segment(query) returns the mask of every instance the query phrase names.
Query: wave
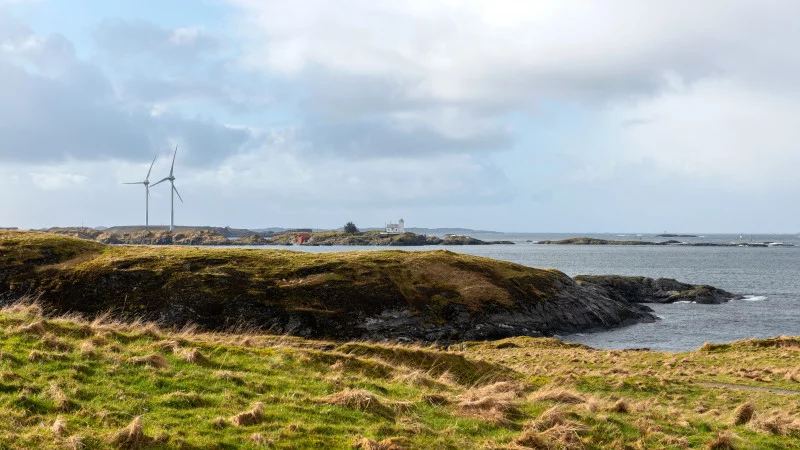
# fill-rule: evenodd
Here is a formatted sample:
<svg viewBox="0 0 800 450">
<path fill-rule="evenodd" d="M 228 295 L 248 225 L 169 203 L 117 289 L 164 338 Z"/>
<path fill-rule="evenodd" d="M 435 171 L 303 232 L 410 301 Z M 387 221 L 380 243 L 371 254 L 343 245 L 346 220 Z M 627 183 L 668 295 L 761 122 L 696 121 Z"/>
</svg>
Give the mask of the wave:
<svg viewBox="0 0 800 450">
<path fill-rule="evenodd" d="M 742 300 L 747 301 L 763 301 L 767 299 L 767 297 L 766 296 L 752 295 L 747 295 L 742 298 Z"/>
<path fill-rule="evenodd" d="M 674 304 L 689 304 L 696 303 L 693 301 L 684 300 L 682 301 L 676 301 L 672 303 Z"/>
</svg>

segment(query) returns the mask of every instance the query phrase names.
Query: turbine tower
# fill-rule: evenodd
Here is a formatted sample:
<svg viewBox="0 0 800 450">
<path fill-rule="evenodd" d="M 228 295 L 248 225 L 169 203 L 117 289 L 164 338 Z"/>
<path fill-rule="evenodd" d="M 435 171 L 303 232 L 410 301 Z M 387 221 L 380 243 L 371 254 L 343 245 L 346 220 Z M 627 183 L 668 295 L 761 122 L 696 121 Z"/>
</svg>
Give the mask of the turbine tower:
<svg viewBox="0 0 800 450">
<path fill-rule="evenodd" d="M 170 228 L 170 232 L 174 232 L 174 195 L 177 194 L 182 204 L 183 203 L 182 199 L 174 184 L 175 177 L 174 174 L 174 165 L 178 147 L 176 146 L 175 152 L 174 154 L 169 176 L 152 185 L 155 186 L 165 181 L 169 180 L 171 185 L 171 213 Z"/>
<path fill-rule="evenodd" d="M 145 180 L 140 182 L 136 182 L 122 183 L 125 184 L 144 184 L 146 191 L 146 229 L 150 228 L 149 227 L 149 196 L 150 198 L 149 189 L 149 178 L 152 168 L 157 156 L 154 158 L 148 171 Z"/>
</svg>

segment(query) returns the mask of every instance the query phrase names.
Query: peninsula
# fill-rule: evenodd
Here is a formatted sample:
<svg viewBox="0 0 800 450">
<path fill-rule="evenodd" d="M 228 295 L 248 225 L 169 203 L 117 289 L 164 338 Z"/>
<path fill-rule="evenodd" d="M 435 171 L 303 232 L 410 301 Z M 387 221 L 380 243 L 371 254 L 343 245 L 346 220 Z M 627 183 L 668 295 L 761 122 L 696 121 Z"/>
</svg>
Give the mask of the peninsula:
<svg viewBox="0 0 800 450">
<path fill-rule="evenodd" d="M 688 301 L 705 293 L 700 287 L 677 283 L 665 284 L 644 278 L 579 278 L 577 282 L 556 269 L 536 269 L 508 262 L 445 251 L 406 252 L 397 250 L 314 254 L 281 250 L 184 247 L 110 246 L 83 239 L 38 232 L 0 231 L 0 302 L 8 302 L 27 295 L 35 295 L 49 312 L 78 312 L 92 317 L 111 310 L 119 318 L 151 320 L 166 326 L 181 327 L 191 323 L 208 330 L 224 330 L 239 327 L 314 338 L 435 341 L 456 341 L 499 338 L 520 335 L 539 336 L 609 328 L 657 319 L 643 303 L 659 301 L 663 290 Z M 734 296 L 719 290 L 719 298 Z"/>
</svg>

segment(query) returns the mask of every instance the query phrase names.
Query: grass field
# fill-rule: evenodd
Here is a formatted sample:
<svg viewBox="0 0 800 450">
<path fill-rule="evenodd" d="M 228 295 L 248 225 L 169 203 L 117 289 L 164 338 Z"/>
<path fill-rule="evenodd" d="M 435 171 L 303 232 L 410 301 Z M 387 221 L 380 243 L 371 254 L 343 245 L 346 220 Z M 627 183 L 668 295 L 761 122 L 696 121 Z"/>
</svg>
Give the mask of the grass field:
<svg viewBox="0 0 800 450">
<path fill-rule="evenodd" d="M 706 346 L 694 352 L 669 354 L 645 351 L 600 351 L 551 339 L 517 338 L 491 342 L 469 342 L 446 348 L 406 346 L 361 342 L 339 343 L 246 333 L 200 333 L 190 329 L 168 331 L 146 323 L 120 323 L 103 316 L 90 322 L 76 317 L 45 317 L 38 306 L 20 303 L 0 311 L 0 448 L 351 448 L 374 449 L 428 448 L 641 449 L 648 448 L 780 449 L 800 446 L 800 338 L 787 338 Z"/>
</svg>

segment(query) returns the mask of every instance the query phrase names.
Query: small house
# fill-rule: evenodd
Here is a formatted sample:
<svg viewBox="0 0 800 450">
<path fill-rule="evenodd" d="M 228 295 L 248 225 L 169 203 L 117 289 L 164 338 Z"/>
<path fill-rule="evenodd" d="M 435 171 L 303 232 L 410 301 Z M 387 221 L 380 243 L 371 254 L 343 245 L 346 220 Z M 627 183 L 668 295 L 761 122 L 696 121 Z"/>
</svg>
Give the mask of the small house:
<svg viewBox="0 0 800 450">
<path fill-rule="evenodd" d="M 297 236 L 297 243 L 298 245 L 302 245 L 310 241 L 311 239 L 311 234 L 309 233 L 299 233 Z"/>
<path fill-rule="evenodd" d="M 391 234 L 401 234 L 405 233 L 404 221 L 402 218 L 396 223 L 386 223 L 385 229 L 386 233 Z"/>
</svg>

